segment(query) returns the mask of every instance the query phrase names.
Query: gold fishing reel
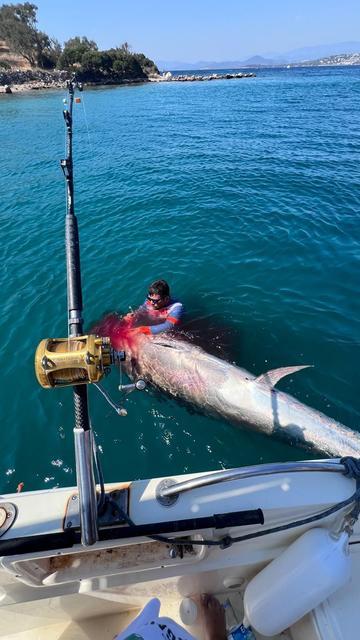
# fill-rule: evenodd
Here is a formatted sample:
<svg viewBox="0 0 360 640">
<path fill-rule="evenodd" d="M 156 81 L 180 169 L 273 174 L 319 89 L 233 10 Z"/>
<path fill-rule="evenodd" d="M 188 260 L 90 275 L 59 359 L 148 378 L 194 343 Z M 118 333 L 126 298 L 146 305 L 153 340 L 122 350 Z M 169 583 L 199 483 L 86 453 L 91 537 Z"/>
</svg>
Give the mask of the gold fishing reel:
<svg viewBox="0 0 360 640">
<path fill-rule="evenodd" d="M 35 369 L 37 380 L 42 387 L 49 388 L 92 383 L 98 383 L 110 365 L 125 359 L 125 352 L 117 352 L 112 349 L 109 338 L 99 337 L 95 335 L 87 335 L 56 339 L 52 338 L 43 340 L 39 343 L 35 355 Z"/>
</svg>

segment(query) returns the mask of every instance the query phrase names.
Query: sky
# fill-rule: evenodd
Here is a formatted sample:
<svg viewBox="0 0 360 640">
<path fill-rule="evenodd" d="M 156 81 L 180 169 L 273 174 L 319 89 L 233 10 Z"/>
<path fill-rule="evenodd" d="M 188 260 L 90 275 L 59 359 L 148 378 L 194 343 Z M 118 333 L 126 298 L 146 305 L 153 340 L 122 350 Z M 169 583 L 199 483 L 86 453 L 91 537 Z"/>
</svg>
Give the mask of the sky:
<svg viewBox="0 0 360 640">
<path fill-rule="evenodd" d="M 120 45 L 126 40 L 131 46 L 133 51 L 142 52 L 153 60 L 178 60 L 189 62 L 204 60 L 237 60 L 257 54 L 281 53 L 300 47 L 360 40 L 360 0 L 101 0 L 32 0 L 38 7 L 38 27 L 62 43 L 74 35 L 84 35 L 96 41 L 101 50 Z"/>
</svg>

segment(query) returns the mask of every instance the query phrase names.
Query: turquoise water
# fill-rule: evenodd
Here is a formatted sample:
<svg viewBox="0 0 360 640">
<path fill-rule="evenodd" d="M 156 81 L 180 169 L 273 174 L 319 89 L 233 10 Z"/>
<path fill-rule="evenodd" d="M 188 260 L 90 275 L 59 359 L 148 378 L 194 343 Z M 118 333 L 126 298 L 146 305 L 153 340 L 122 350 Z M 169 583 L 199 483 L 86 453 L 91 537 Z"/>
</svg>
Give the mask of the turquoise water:
<svg viewBox="0 0 360 640">
<path fill-rule="evenodd" d="M 186 304 L 188 325 L 207 348 L 258 374 L 275 367 L 305 363 L 315 366 L 281 382 L 278 387 L 355 429 L 360 427 L 360 398 L 358 390 L 359 334 L 359 234 L 360 68 L 259 71 L 256 79 L 89 89 L 75 112 L 76 210 L 80 226 L 86 327 L 110 310 L 125 310 L 142 302 L 149 282 L 161 276 L 169 280 L 175 294 Z M 42 391 L 33 373 L 33 354 L 41 338 L 67 335 L 64 251 L 64 185 L 58 159 L 64 156 L 63 93 L 56 91 L 0 97 L 1 137 L 0 173 L 2 252 L 1 286 L 3 307 L 0 322 L 2 353 L 0 486 L 3 491 L 12 492 L 21 480 L 27 490 L 75 484 L 71 390 Z M 309 454 L 297 448 L 191 412 L 174 400 L 150 392 L 132 394 L 126 403 L 128 418 L 119 418 L 94 389 L 90 389 L 91 413 L 107 481 L 172 474 L 278 460 L 300 459 Z M 114 371 L 104 384 L 116 400 L 120 374 Z"/>
</svg>

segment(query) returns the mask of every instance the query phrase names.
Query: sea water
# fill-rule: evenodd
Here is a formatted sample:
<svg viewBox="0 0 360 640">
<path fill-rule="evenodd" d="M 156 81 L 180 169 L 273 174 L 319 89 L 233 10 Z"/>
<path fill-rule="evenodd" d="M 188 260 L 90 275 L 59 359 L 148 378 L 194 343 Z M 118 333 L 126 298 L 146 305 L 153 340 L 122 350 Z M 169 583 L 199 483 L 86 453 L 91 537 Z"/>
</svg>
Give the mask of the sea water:
<svg viewBox="0 0 360 640">
<path fill-rule="evenodd" d="M 358 366 L 360 359 L 359 302 L 360 68 L 259 69 L 256 78 L 190 83 L 170 83 L 87 89 L 74 109 L 75 205 L 80 227 L 85 326 L 87 331 L 107 311 L 127 311 L 143 302 L 150 281 L 165 277 L 186 308 L 186 329 L 210 351 L 257 374 L 276 367 L 305 363 L 314 366 L 280 382 L 279 388 L 356 430 L 360 425 Z M 23 481 L 25 490 L 75 485 L 72 390 L 45 390 L 39 387 L 34 374 L 34 351 L 41 338 L 67 336 L 66 285 L 64 239 L 65 190 L 59 160 L 64 157 L 63 90 L 0 97 L 1 289 L 1 427 L 0 490 L 11 492 Z M 132 393 L 124 403 L 129 416 L 120 418 L 93 387 L 88 398 L 106 481 L 142 478 L 309 457 L 309 452 L 202 415 L 153 390 Z M 119 401 L 120 371 L 114 371 L 104 384 L 115 401 Z"/>
</svg>

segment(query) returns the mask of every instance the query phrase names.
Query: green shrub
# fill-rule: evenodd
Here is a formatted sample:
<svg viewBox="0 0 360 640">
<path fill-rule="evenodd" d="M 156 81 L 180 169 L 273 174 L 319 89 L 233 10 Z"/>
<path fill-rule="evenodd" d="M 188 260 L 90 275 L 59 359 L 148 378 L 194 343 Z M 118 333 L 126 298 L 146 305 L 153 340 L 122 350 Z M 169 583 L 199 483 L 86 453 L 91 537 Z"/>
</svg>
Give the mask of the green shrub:
<svg viewBox="0 0 360 640">
<path fill-rule="evenodd" d="M 0 60 L 0 69 L 4 69 L 7 70 L 11 69 L 11 64 L 8 60 L 4 59 L 2 60 Z"/>
<path fill-rule="evenodd" d="M 81 37 L 77 36 L 65 42 L 63 50 L 58 60 L 57 65 L 58 69 L 72 70 L 81 67 L 83 57 L 86 53 L 97 52 L 98 50 L 97 44 L 94 41 L 88 40 L 85 36 Z"/>
</svg>

